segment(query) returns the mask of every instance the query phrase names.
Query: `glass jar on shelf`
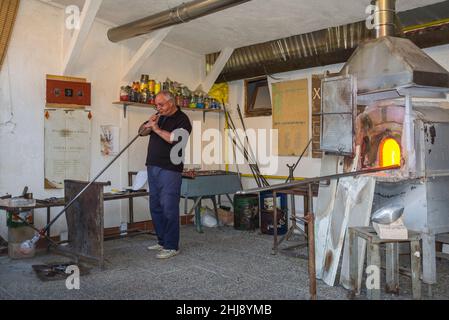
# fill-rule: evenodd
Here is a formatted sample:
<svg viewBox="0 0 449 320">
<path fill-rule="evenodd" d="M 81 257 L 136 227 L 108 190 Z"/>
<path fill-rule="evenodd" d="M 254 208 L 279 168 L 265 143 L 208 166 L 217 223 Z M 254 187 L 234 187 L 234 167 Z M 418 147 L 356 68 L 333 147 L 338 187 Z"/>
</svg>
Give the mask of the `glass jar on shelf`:
<svg viewBox="0 0 449 320">
<path fill-rule="evenodd" d="M 120 101 L 129 101 L 130 97 L 131 87 L 129 86 L 122 86 L 120 89 Z"/>
<path fill-rule="evenodd" d="M 191 99 L 189 105 L 190 108 L 196 108 L 197 101 L 197 97 L 193 94 L 192 93 Z"/>
</svg>

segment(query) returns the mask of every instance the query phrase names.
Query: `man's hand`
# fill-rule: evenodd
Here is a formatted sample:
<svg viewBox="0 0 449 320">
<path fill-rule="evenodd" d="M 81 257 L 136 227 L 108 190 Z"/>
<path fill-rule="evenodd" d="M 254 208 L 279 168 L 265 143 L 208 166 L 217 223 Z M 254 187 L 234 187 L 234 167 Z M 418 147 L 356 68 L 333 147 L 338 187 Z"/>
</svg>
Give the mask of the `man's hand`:
<svg viewBox="0 0 449 320">
<path fill-rule="evenodd" d="M 158 125 L 158 121 L 160 116 L 155 114 L 156 115 L 151 116 L 148 121 L 144 126 L 144 128 L 148 129 L 152 129 L 153 131 L 157 131 L 159 129 Z"/>
</svg>

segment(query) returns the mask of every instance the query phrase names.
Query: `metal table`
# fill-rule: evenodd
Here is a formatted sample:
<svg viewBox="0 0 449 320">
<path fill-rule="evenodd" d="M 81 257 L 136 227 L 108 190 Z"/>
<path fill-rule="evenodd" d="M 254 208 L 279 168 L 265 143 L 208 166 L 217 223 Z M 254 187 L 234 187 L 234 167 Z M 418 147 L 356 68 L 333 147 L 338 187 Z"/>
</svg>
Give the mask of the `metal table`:
<svg viewBox="0 0 449 320">
<path fill-rule="evenodd" d="M 193 179 L 183 175 L 181 190 L 181 195 L 185 200 L 185 214 L 191 214 L 195 209 L 195 218 L 196 228 L 199 233 L 202 233 L 201 215 L 200 210 L 202 199 L 211 199 L 213 203 L 216 216 L 218 222 L 218 217 L 216 196 L 226 195 L 230 202 L 233 203 L 233 202 L 229 194 L 235 194 L 236 192 L 241 190 L 241 183 L 238 174 L 234 172 L 229 172 L 218 170 L 214 171 L 198 171 Z M 194 200 L 194 204 L 190 211 L 187 211 L 187 203 L 188 199 Z"/>
</svg>

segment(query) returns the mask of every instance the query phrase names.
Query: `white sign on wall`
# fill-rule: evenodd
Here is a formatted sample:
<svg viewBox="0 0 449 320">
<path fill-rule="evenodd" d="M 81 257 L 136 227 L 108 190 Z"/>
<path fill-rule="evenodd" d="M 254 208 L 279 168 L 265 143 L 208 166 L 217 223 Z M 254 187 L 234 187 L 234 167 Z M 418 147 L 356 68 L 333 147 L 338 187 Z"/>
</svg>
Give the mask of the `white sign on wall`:
<svg viewBox="0 0 449 320">
<path fill-rule="evenodd" d="M 45 189 L 64 189 L 64 180 L 75 180 L 88 181 L 90 172 L 91 129 L 91 118 L 88 111 L 82 110 L 47 110 L 45 116 Z"/>
</svg>

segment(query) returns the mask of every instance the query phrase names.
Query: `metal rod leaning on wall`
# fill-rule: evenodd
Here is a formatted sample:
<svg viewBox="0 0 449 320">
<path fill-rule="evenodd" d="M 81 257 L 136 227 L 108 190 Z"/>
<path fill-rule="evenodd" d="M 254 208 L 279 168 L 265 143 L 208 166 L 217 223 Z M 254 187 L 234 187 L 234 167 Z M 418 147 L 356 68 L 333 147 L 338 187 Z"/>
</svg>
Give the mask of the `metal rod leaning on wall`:
<svg viewBox="0 0 449 320">
<path fill-rule="evenodd" d="M 241 174 L 239 168 L 239 166 L 237 162 L 236 156 L 236 152 L 235 137 L 232 137 L 233 141 L 233 157 L 237 172 L 241 188 L 243 191 L 243 187 Z M 228 115 L 226 112 L 225 114 L 225 119 L 228 129 L 229 127 Z"/>
<path fill-rule="evenodd" d="M 229 121 L 230 127 L 234 133 L 234 134 L 237 138 L 240 145 L 244 152 L 244 154 L 248 159 L 249 164 L 254 163 L 255 163 L 255 159 L 254 158 L 248 151 L 245 147 L 245 146 L 242 142 L 239 135 L 237 135 L 236 128 L 235 124 L 229 112 L 224 105 L 224 103 L 223 101 L 224 110 L 228 117 Z"/>
<path fill-rule="evenodd" d="M 258 186 L 269 186 L 269 185 L 265 178 L 261 173 L 253 154 L 250 154 L 246 148 L 244 144 L 240 139 L 241 138 L 237 135 L 237 131 L 234 123 L 228 111 L 228 114 L 231 120 L 233 128 L 234 133 L 237 137 L 240 144 L 240 146 L 238 146 L 239 150 L 244 152 L 245 158 L 248 162 L 248 164 L 251 169 L 256 180 L 259 181 Z"/>
<path fill-rule="evenodd" d="M 226 115 L 229 120 L 229 123 L 230 127 L 234 133 L 233 141 L 234 145 L 238 148 L 240 152 L 242 152 L 244 156 L 247 161 L 252 173 L 258 187 L 262 187 L 262 182 L 261 184 L 259 173 L 255 169 L 251 163 L 253 160 L 251 159 L 249 154 L 244 146 L 244 144 L 242 148 L 242 143 L 239 136 L 236 133 L 236 128 L 232 118 L 230 114 L 227 110 L 224 104 L 223 103 L 224 110 Z M 235 138 L 236 136 L 238 140 L 240 144 L 241 145 L 238 145 L 236 140 Z"/>
<path fill-rule="evenodd" d="M 252 148 L 247 135 L 246 132 L 246 126 L 244 122 L 244 120 L 239 104 L 237 104 L 237 109 L 243 129 L 244 129 L 246 141 L 248 143 L 248 147 L 249 151 L 253 158 L 255 162 L 255 166 L 256 166 L 259 172 L 260 172 L 260 169 L 257 160 L 257 158 L 252 150 Z M 262 181 L 265 186 L 269 186 L 270 185 L 263 175 L 260 175 L 260 177 Z"/>
</svg>

